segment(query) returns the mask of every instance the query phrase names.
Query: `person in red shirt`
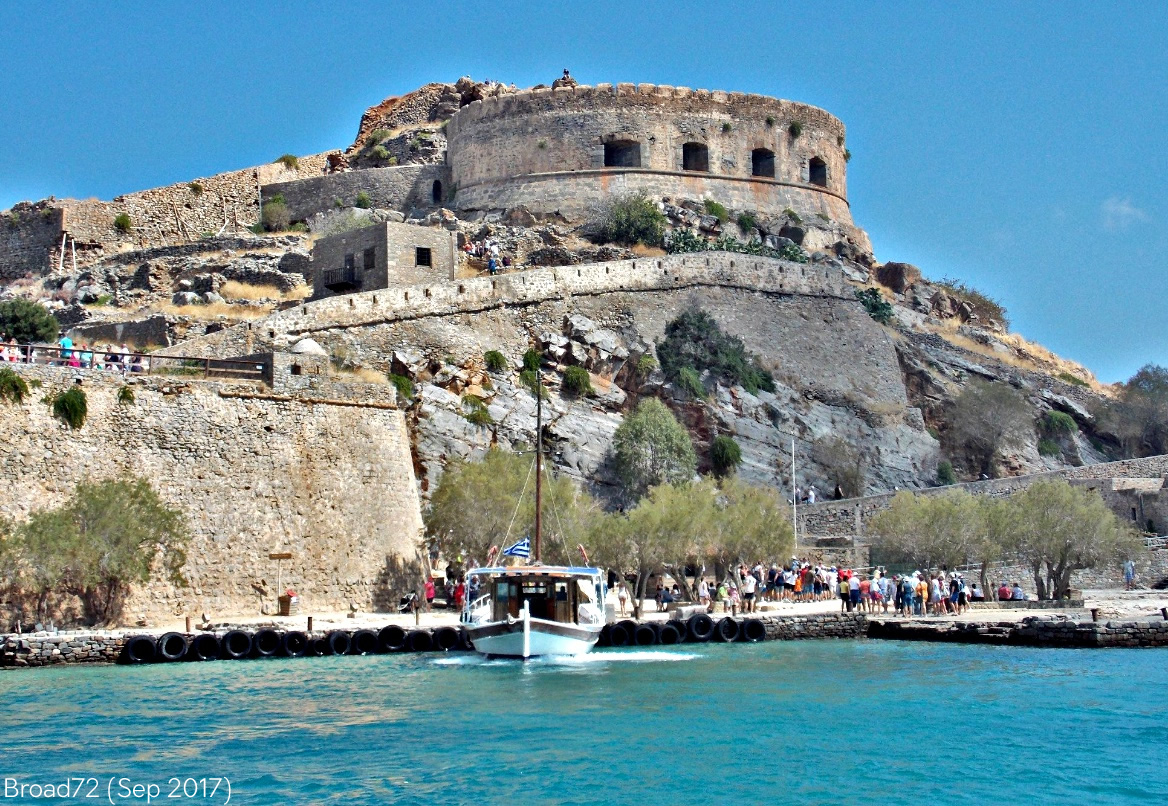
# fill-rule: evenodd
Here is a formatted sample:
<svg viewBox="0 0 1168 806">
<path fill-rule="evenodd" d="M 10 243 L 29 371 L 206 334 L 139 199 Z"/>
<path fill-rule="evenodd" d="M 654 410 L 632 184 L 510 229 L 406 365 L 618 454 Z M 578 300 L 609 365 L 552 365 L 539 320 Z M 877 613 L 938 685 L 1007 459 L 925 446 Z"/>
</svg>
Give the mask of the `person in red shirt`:
<svg viewBox="0 0 1168 806">
<path fill-rule="evenodd" d="M 1009 601 L 1012 597 L 1012 590 L 1004 581 L 997 591 L 998 601 Z"/>
</svg>

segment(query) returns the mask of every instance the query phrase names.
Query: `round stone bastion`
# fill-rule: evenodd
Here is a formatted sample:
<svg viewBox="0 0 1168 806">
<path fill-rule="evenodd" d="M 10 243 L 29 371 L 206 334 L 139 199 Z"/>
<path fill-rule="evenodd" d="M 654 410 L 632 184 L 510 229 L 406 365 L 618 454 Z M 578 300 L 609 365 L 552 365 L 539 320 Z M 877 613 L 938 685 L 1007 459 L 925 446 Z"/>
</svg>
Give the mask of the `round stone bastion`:
<svg viewBox="0 0 1168 806">
<path fill-rule="evenodd" d="M 842 224 L 853 225 L 846 195 L 845 127 L 841 121 L 820 108 L 764 96 L 647 84 L 601 84 L 525 91 L 478 100 L 460 109 L 447 124 L 448 157 L 458 210 L 505 209 L 525 205 L 535 213 L 560 213 L 570 219 L 580 219 L 611 194 L 632 191 L 678 199 L 711 199 L 733 209 L 780 215 L 788 207 L 804 215 L 821 213 Z"/>
</svg>

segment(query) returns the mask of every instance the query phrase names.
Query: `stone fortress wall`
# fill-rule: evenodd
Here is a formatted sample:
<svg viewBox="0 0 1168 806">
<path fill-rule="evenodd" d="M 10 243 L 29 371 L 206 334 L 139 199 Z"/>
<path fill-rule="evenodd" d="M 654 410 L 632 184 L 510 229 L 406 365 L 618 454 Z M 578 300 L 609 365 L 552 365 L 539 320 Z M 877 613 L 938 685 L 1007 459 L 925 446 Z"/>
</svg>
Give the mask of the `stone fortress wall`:
<svg viewBox="0 0 1168 806">
<path fill-rule="evenodd" d="M 276 162 L 119 196 L 107 202 L 95 199 L 48 199 L 32 205 L 22 202 L 0 216 L 0 281 L 46 274 L 61 264 L 70 269 L 75 259 L 79 268 L 119 252 L 198 241 L 209 234 L 234 234 L 255 224 L 259 220 L 261 186 L 320 175 L 326 167 L 328 152 L 299 158 L 295 169 Z M 115 226 L 115 218 L 123 212 L 130 217 L 130 229 L 124 232 Z"/>
<path fill-rule="evenodd" d="M 185 511 L 192 534 L 185 571 L 190 587 L 176 588 L 158 579 L 135 591 L 124 615 L 129 622 L 143 618 L 155 623 L 198 614 L 254 613 L 275 603 L 277 576 L 269 552 L 291 552 L 292 560 L 283 562 L 282 585 L 296 590 L 309 610 L 388 609 L 417 581 L 416 559 L 422 522 L 405 421 L 394 402 L 393 388 L 385 385 L 329 383 L 319 375 L 284 379 L 311 383 L 248 384 L 151 376 L 133 380 L 134 403 L 120 404 L 116 397 L 124 382 L 118 373 L 15 364 L 16 372 L 43 382 L 43 393 L 64 389 L 80 375 L 88 396 L 88 417 L 82 428 L 73 431 L 52 416 L 38 389 L 21 404 L 7 404 L 0 425 L 0 480 L 5 488 L 0 515 L 20 519 L 34 509 L 62 503 L 79 481 L 131 474 L 147 478 L 165 501 Z M 289 372 L 284 361 L 276 371 Z"/>
<path fill-rule="evenodd" d="M 762 96 L 647 84 L 596 85 L 527 90 L 474 101 L 457 112 L 447 125 L 448 156 L 457 209 L 504 209 L 523 204 L 537 212 L 559 212 L 574 219 L 611 191 L 642 190 L 657 196 L 712 198 L 729 207 L 779 215 L 787 206 L 811 214 L 819 212 L 845 224 L 852 225 L 846 194 L 845 127 L 838 119 L 816 107 Z M 792 123 L 802 128 L 797 137 L 790 133 Z"/>
</svg>

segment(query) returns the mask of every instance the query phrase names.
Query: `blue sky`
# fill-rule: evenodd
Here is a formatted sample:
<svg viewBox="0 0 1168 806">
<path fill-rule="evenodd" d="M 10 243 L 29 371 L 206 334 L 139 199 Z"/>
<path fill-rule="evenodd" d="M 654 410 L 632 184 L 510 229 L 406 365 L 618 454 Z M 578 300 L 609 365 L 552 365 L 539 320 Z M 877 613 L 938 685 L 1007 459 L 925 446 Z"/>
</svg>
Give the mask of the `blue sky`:
<svg viewBox="0 0 1168 806">
<path fill-rule="evenodd" d="M 1092 368 L 1104 382 L 1126 379 L 1147 361 L 1168 365 L 1168 328 L 1165 323 L 1168 192 L 1168 3 L 687 3 L 366 3 L 4 3 L 0 11 L 0 208 L 50 195 L 99 198 L 270 161 L 283 152 L 310 153 L 349 144 L 365 107 L 430 81 L 453 81 L 462 74 L 528 85 L 553 80 L 565 66 L 583 83 L 634 81 L 764 93 L 823 106 L 848 125 L 849 193 L 855 220 L 871 234 L 879 259 L 915 262 L 929 277 L 957 277 L 1004 302 L 1016 331 Z"/>
</svg>

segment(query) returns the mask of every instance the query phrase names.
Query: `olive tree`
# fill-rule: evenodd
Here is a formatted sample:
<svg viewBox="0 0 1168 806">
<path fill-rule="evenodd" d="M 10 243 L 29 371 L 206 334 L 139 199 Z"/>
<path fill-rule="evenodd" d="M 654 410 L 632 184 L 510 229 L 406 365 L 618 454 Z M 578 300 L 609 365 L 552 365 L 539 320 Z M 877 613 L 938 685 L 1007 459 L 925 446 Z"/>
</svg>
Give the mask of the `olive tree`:
<svg viewBox="0 0 1168 806">
<path fill-rule="evenodd" d="M 1008 384 L 988 382 L 973 378 L 955 401 L 949 413 L 950 426 L 946 436 L 954 447 L 964 451 L 979 471 L 991 476 L 995 475 L 995 465 L 999 452 L 1018 443 L 1033 430 L 1032 413 L 1023 395 Z"/>
<path fill-rule="evenodd" d="M 691 480 L 696 470 L 696 454 L 688 432 L 661 401 L 655 398 L 645 398 L 617 429 L 613 437 L 612 454 L 616 470 L 624 485 L 626 493 L 635 500 L 640 498 L 652 487 L 668 483 L 677 484 Z"/>
</svg>

